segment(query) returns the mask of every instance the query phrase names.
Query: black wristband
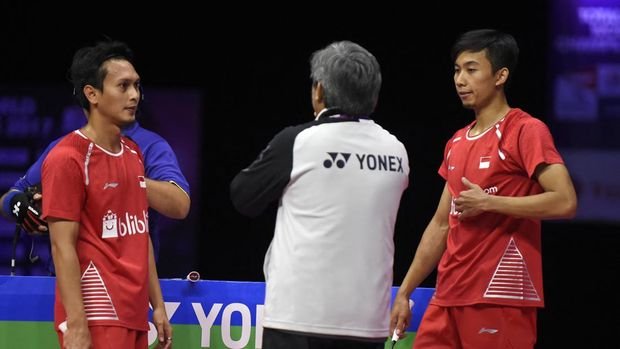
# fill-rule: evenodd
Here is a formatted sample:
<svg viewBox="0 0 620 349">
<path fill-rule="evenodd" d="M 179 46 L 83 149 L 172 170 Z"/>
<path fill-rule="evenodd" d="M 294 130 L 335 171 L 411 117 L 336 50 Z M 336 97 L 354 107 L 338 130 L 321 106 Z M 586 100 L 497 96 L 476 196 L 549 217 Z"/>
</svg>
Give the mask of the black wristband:
<svg viewBox="0 0 620 349">
<path fill-rule="evenodd" d="M 28 208 L 30 205 L 27 195 L 23 192 L 19 192 L 12 197 L 10 201 L 10 211 L 8 212 L 17 222 L 21 224 L 26 217 Z"/>
</svg>

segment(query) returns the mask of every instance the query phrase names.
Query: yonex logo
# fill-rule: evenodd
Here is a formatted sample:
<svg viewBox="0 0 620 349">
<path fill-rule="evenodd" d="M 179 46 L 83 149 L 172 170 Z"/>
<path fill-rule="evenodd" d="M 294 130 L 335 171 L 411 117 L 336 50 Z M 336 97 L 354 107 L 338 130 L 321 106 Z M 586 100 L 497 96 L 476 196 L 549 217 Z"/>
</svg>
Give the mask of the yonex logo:
<svg viewBox="0 0 620 349">
<path fill-rule="evenodd" d="M 324 160 L 323 165 L 326 168 L 331 168 L 334 162 L 338 168 L 342 169 L 347 163 L 349 159 L 351 154 L 349 153 L 328 152 L 327 154 L 329 155 L 330 159 L 328 159 Z M 338 155 L 340 155 L 340 158 L 338 158 Z"/>
<path fill-rule="evenodd" d="M 356 153 L 355 156 L 358 162 L 360 171 L 361 170 L 397 172 L 404 173 L 403 166 L 403 158 L 391 155 L 373 154 L 360 154 Z M 335 162 L 337 167 L 341 169 L 346 166 L 352 154 L 350 153 L 328 152 L 329 158 L 323 161 L 323 166 L 326 168 L 331 168 Z"/>
<path fill-rule="evenodd" d="M 402 158 L 397 156 L 392 155 L 374 154 L 355 154 L 359 164 L 361 170 L 382 171 L 395 172 L 404 173 L 402 165 Z"/>
</svg>

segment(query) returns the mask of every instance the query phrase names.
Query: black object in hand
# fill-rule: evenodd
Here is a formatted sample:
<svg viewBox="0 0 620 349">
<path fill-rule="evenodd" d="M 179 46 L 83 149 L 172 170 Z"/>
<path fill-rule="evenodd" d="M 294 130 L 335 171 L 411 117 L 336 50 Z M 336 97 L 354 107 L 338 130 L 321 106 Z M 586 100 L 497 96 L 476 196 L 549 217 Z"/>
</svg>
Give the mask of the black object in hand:
<svg viewBox="0 0 620 349">
<path fill-rule="evenodd" d="M 10 203 L 11 215 L 15 218 L 17 223 L 26 231 L 31 234 L 39 234 L 43 233 L 37 228 L 40 226 L 47 226 L 46 222 L 40 218 L 42 213 L 41 204 L 41 200 L 34 200 L 34 194 L 41 192 L 38 186 L 32 186 L 27 189 L 25 193 L 19 193 L 13 196 Z"/>
</svg>

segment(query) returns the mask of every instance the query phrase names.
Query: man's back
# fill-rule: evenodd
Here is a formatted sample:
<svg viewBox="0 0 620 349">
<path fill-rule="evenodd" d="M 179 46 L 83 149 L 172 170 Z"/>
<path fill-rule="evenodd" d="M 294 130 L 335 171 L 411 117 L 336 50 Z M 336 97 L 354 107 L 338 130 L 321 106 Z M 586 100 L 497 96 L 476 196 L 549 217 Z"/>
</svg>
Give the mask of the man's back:
<svg viewBox="0 0 620 349">
<path fill-rule="evenodd" d="M 270 327 L 302 332 L 373 338 L 383 337 L 387 332 L 387 325 L 394 248 L 393 231 L 401 196 L 408 183 L 409 164 L 405 148 L 395 137 L 370 120 L 326 115 L 315 121 L 286 129 L 276 136 L 270 145 L 270 151 L 281 154 L 287 161 L 272 163 L 285 168 L 271 170 L 290 174 L 286 181 L 278 211 L 275 235 L 265 260 L 265 272 L 267 283 L 264 324 Z M 242 186 L 244 180 L 250 179 L 242 174 L 232 183 Z M 268 156 L 253 164 L 248 170 L 264 165 L 261 161 L 270 161 Z"/>
</svg>

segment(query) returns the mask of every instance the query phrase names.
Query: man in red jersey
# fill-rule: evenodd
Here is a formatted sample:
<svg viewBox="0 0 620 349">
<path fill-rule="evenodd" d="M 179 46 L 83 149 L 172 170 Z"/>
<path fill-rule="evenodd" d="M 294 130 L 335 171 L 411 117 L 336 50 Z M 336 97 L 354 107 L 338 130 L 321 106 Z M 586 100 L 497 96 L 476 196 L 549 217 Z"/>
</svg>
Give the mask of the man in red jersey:
<svg viewBox="0 0 620 349">
<path fill-rule="evenodd" d="M 142 156 L 136 144 L 121 134 L 121 129 L 134 121 L 141 94 L 139 76 L 133 66 L 131 50 L 123 43 L 111 41 L 80 49 L 75 53 L 70 72 L 76 95 L 80 103 L 88 106 L 88 122 L 84 127 L 65 136 L 49 153 L 42 166 L 42 181 L 43 193 L 48 199 L 43 201 L 43 218 L 48 221 L 54 262 L 57 274 L 57 286 L 55 310 L 55 323 L 62 348 L 148 348 L 148 312 L 150 299 L 160 347 L 171 348 L 172 330 L 167 318 L 154 260 L 148 225 L 148 206 Z"/>
<path fill-rule="evenodd" d="M 439 173 L 446 181 L 436 212 L 425 230 L 413 261 L 395 299 L 391 317 L 391 328 L 402 334 L 411 318 L 408 302 L 411 292 L 438 266 L 436 292 L 425 313 L 414 343 L 414 348 L 460 348 L 464 349 L 533 348 L 536 341 L 536 308 L 544 306 L 542 278 L 540 219 L 574 217 L 577 205 L 576 194 L 568 172 L 545 124 L 522 110 L 508 106 L 504 87 L 518 60 L 518 46 L 512 35 L 486 29 L 467 32 L 460 37 L 453 47 L 454 82 L 463 106 L 474 111 L 476 120 L 456 133 L 447 143 Z"/>
</svg>

